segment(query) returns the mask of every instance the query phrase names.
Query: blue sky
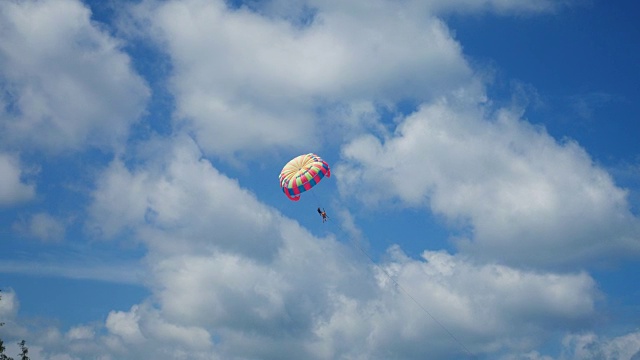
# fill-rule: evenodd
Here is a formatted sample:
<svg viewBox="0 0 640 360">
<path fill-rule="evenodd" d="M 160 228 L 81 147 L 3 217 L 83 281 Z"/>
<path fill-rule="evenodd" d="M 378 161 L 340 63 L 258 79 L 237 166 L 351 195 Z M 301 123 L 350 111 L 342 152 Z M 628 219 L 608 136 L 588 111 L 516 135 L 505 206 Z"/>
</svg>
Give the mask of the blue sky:
<svg viewBox="0 0 640 360">
<path fill-rule="evenodd" d="M 634 359 L 640 356 L 640 234 L 640 105 L 640 27 L 636 21 L 638 6 L 634 1 L 458 0 L 252 1 L 184 0 L 156 1 L 11 0 L 0 3 L 0 300 L 0 336 L 15 354 L 18 340 L 26 339 L 33 359 L 424 359 Z M 294 204 L 278 188 L 277 175 L 288 160 L 307 151 L 319 154 L 331 165 L 332 174 Z M 321 205 L 332 219 L 324 225 L 314 209 Z"/>
</svg>

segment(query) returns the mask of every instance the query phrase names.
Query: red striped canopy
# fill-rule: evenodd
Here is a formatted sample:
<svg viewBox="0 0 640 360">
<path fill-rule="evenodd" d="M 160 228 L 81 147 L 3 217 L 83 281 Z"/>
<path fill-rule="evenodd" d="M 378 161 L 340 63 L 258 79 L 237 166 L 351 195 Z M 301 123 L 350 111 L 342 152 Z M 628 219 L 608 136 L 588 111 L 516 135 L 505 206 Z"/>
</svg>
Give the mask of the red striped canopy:
<svg viewBox="0 0 640 360">
<path fill-rule="evenodd" d="M 303 155 L 297 156 L 286 164 L 279 175 L 280 185 L 283 191 L 288 198 L 293 201 L 299 201 L 301 193 L 307 191 L 320 182 L 323 177 L 330 177 L 330 170 L 329 165 L 316 154 L 310 153 Z"/>
</svg>

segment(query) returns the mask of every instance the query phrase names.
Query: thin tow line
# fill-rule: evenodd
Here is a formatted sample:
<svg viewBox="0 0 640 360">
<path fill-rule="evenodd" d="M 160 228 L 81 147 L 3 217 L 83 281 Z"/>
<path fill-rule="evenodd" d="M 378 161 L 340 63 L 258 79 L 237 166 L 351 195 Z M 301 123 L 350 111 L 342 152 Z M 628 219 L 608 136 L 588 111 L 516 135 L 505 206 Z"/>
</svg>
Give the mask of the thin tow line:
<svg viewBox="0 0 640 360">
<path fill-rule="evenodd" d="M 438 325 L 444 330 L 453 341 L 459 345 L 470 358 L 475 358 L 475 355 L 446 327 L 414 297 L 396 280 L 383 268 L 375 262 L 373 258 L 359 245 L 356 240 L 351 237 L 347 235 L 346 237 L 350 239 L 352 244 L 366 257 L 370 260 L 373 265 L 384 273 L 387 278 L 391 281 L 426 314 Z M 338 223 L 338 227 L 343 235 L 347 233 Z"/>
</svg>

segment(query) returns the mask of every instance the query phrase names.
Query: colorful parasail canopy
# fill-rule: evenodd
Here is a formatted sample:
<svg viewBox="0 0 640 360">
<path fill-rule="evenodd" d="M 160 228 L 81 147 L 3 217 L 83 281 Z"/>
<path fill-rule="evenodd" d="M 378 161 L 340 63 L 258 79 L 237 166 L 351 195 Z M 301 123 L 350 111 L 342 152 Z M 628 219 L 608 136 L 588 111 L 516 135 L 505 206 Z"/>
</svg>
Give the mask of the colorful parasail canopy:
<svg viewBox="0 0 640 360">
<path fill-rule="evenodd" d="M 328 164 L 315 154 L 309 152 L 309 154 L 297 156 L 286 164 L 279 175 L 280 185 L 283 191 L 288 198 L 293 201 L 299 201 L 301 193 L 309 190 L 314 186 L 319 183 L 324 176 L 330 177 L 330 169 Z"/>
</svg>

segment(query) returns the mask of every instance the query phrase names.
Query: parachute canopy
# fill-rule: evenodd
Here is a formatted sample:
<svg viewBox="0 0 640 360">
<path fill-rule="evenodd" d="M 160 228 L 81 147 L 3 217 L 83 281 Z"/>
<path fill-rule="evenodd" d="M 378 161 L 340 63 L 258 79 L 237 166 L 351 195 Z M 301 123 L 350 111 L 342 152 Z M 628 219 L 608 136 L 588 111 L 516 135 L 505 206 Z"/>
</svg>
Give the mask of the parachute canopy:
<svg viewBox="0 0 640 360">
<path fill-rule="evenodd" d="M 324 176 L 330 177 L 330 170 L 329 165 L 316 154 L 310 153 L 309 154 L 297 156 L 286 164 L 283 168 L 279 176 L 280 184 L 285 195 L 292 201 L 298 201 L 301 193 L 309 190 L 321 181 Z"/>
</svg>

